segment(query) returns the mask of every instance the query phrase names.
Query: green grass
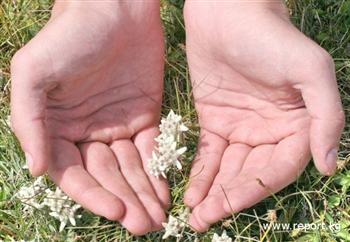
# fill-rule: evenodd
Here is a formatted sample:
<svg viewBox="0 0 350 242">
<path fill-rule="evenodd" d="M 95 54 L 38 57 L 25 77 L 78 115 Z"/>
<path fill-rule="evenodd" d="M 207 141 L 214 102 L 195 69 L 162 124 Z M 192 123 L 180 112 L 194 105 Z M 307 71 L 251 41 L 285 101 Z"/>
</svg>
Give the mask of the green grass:
<svg viewBox="0 0 350 242">
<path fill-rule="evenodd" d="M 333 177 L 324 177 L 319 174 L 311 163 L 297 181 L 280 192 L 266 199 L 258 204 L 212 226 L 208 232 L 200 234 L 187 229 L 184 233 L 181 241 L 210 241 L 214 232 L 221 233 L 224 229 L 238 241 L 350 241 L 350 198 L 349 194 L 350 180 L 350 121 L 350 10 L 350 0 L 317 0 L 293 1 L 288 2 L 293 21 L 304 33 L 312 38 L 331 53 L 335 61 L 338 81 L 346 115 L 346 125 L 342 139 L 339 154 L 339 161 L 345 163 Z M 12 196 L 22 186 L 33 181 L 32 177 L 20 167 L 24 164 L 23 156 L 17 141 L 6 124 L 6 119 L 9 114 L 9 97 L 10 79 L 9 62 L 14 53 L 37 33 L 49 17 L 51 0 L 5 0 L 0 3 L 0 167 L 0 241 L 22 240 L 53 241 L 160 241 L 163 231 L 156 232 L 140 237 L 133 236 L 117 224 L 96 216 L 86 211 L 81 212 L 83 216 L 78 222 L 77 227 L 67 227 L 62 233 L 58 233 L 59 223 L 41 210 L 26 218 L 22 216 L 21 203 Z M 171 174 L 169 178 L 173 204 L 168 213 L 174 214 L 183 207 L 182 198 L 187 182 L 191 160 L 194 154 L 199 130 L 195 112 L 190 94 L 191 92 L 184 48 L 185 38 L 182 16 L 182 0 L 172 0 L 162 2 L 162 16 L 167 44 L 166 52 L 167 56 L 165 82 L 165 90 L 163 112 L 172 109 L 184 116 L 191 129 L 184 139 L 189 149 L 184 162 L 186 167 L 181 173 Z M 262 224 L 266 222 L 266 213 L 268 209 L 276 209 L 278 223 L 313 223 L 340 224 L 341 230 L 336 233 L 330 229 L 310 230 L 277 231 L 263 228 Z"/>
</svg>

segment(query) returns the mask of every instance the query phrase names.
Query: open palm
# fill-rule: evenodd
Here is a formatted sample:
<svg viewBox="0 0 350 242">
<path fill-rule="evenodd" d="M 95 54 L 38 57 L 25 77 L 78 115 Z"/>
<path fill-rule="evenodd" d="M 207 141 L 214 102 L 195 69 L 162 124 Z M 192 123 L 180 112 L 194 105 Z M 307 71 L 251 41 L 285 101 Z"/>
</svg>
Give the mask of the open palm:
<svg viewBox="0 0 350 242">
<path fill-rule="evenodd" d="M 191 172 L 190 184 L 185 197 L 185 203 L 194 208 L 190 223 L 196 230 L 203 231 L 211 224 L 230 214 L 251 206 L 272 193 L 278 191 L 295 180 L 308 163 L 312 152 L 317 168 L 324 174 L 331 174 L 335 168 L 336 149 L 343 124 L 343 115 L 338 93 L 331 59 L 326 52 L 296 29 L 289 21 L 282 4 L 276 3 L 266 6 L 231 2 L 209 3 L 186 1 L 185 16 L 187 39 L 187 51 L 196 109 L 198 113 L 201 132 L 197 153 Z"/>
<path fill-rule="evenodd" d="M 68 7 L 56 5 L 52 18 L 39 34 L 17 53 L 12 62 L 12 120 L 15 132 L 18 137 L 30 163 L 30 170 L 35 175 L 39 175 L 47 170 L 51 178 L 73 199 L 95 213 L 113 220 L 119 220 L 130 231 L 136 234 L 142 234 L 151 230 L 159 229 L 165 217 L 163 210 L 168 204 L 168 189 L 165 181 L 155 179 L 148 175 L 144 167 L 152 152 L 155 137 L 158 133 L 157 127 L 159 120 L 162 92 L 163 62 L 163 43 L 159 15 L 159 5 L 139 3 L 136 10 L 124 3 L 103 3 L 94 8 L 89 8 L 88 4 Z M 111 4 L 106 8 L 102 8 L 103 4 Z"/>
</svg>

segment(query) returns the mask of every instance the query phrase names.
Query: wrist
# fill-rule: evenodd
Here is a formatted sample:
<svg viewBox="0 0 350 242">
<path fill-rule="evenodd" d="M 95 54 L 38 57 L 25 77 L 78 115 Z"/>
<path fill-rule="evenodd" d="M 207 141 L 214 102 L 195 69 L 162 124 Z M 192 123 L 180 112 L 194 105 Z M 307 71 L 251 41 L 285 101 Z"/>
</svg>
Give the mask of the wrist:
<svg viewBox="0 0 350 242">
<path fill-rule="evenodd" d="M 229 1 L 213 0 L 209 0 L 204 2 L 201 0 L 185 0 L 185 8 L 198 9 L 207 9 L 207 11 L 223 11 L 228 12 L 237 16 L 241 16 L 239 15 L 245 16 L 250 13 L 266 12 L 268 11 L 273 12 L 280 15 L 288 15 L 288 10 L 284 3 L 284 1 L 280 0 L 253 1 L 249 0 Z"/>
<path fill-rule="evenodd" d="M 109 9 L 112 11 L 116 11 L 120 9 L 124 9 L 140 11 L 147 11 L 147 10 L 159 8 L 160 4 L 160 0 L 150 0 L 128 1 L 100 1 L 78 0 L 80 1 L 74 0 L 56 0 L 54 4 L 53 8 L 65 10 L 70 8 L 87 9 L 93 9 L 97 10 L 102 9 Z"/>
<path fill-rule="evenodd" d="M 160 14 L 160 0 L 149 0 L 127 1 L 106 1 L 70 0 L 56 0 L 53 7 L 52 16 L 57 15 L 63 12 L 71 10 L 75 10 L 79 13 L 100 13 L 107 16 L 118 18 L 125 16 L 136 19 L 149 18 L 154 16 L 159 18 Z"/>
<path fill-rule="evenodd" d="M 247 0 L 245 1 L 238 1 L 237 3 L 233 3 L 237 12 L 244 12 L 244 10 L 259 11 L 271 11 L 280 14 L 288 14 L 288 9 L 282 0 L 261 1 L 253 2 Z"/>
</svg>

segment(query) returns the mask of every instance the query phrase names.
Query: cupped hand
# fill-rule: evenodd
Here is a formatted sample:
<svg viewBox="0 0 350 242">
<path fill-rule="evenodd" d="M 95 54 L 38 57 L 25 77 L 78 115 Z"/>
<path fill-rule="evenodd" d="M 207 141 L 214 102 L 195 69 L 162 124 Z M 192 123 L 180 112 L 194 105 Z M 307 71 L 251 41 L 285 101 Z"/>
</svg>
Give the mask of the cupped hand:
<svg viewBox="0 0 350 242">
<path fill-rule="evenodd" d="M 160 228 L 165 216 L 163 210 L 168 204 L 170 198 L 165 180 L 157 180 L 149 175 L 145 165 L 153 149 L 153 139 L 158 133 L 157 125 L 159 120 L 162 95 L 163 57 L 163 41 L 157 1 L 96 2 L 92 3 L 72 2 L 65 1 L 56 3 L 51 18 L 47 24 L 30 42 L 17 52 L 12 61 L 12 83 L 11 106 L 12 125 L 25 153 L 30 170 L 33 175 L 40 175 L 47 171 L 51 178 L 72 198 L 86 208 L 97 214 L 112 220 L 118 220 L 132 233 L 141 234 Z"/>
<path fill-rule="evenodd" d="M 194 209 L 189 222 L 197 231 L 204 231 L 213 223 L 233 213 L 251 206 L 296 180 L 309 161 L 312 154 L 316 166 L 322 174 L 329 175 L 335 171 L 337 148 L 344 121 L 332 60 L 328 53 L 296 29 L 289 20 L 287 12 L 282 3 L 274 2 L 258 3 L 202 1 L 186 1 L 185 18 L 187 37 L 187 53 L 196 107 L 198 113 L 201 132 L 196 156 L 192 167 L 189 187 L 185 195 L 185 203 Z"/>
</svg>

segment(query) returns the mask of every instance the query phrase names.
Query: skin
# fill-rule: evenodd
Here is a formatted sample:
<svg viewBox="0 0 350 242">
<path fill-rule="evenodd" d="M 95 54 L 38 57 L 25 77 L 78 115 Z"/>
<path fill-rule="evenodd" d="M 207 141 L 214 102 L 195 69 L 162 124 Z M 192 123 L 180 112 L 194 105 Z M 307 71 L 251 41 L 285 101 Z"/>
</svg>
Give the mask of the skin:
<svg viewBox="0 0 350 242">
<path fill-rule="evenodd" d="M 163 210 L 169 203 L 169 194 L 166 182 L 150 177 L 145 166 L 153 148 L 160 113 L 163 71 L 163 42 L 157 1 L 111 1 L 93 2 L 56 2 L 50 22 L 29 43 L 16 53 L 12 61 L 12 90 L 11 97 L 12 125 L 26 155 L 32 175 L 40 175 L 47 171 L 51 178 L 73 199 L 91 211 L 112 220 L 118 220 L 131 232 L 139 235 L 160 228 L 165 217 Z M 193 163 L 189 187 L 185 195 L 185 203 L 194 209 L 189 222 L 195 230 L 204 231 L 213 223 L 230 214 L 251 206 L 294 181 L 303 170 L 312 156 L 321 174 L 330 175 L 335 169 L 336 152 L 344 118 L 335 78 L 333 63 L 328 53 L 297 30 L 288 20 L 287 11 L 280 2 L 246 3 L 242 1 L 201 1 L 187 0 L 184 9 L 187 37 L 186 46 L 196 108 L 201 129 L 197 155 Z"/>
<path fill-rule="evenodd" d="M 33 39 L 17 52 L 12 61 L 12 88 L 11 115 L 13 128 L 25 152 L 31 173 L 37 177 L 47 171 L 52 180 L 64 190 L 71 198 L 96 214 L 103 216 L 111 220 L 117 220 L 132 233 L 139 235 L 161 228 L 161 224 L 165 219 L 164 208 L 168 207 L 169 199 L 168 187 L 165 180 L 159 180 L 149 175 L 144 167 L 151 155 L 154 143 L 153 139 L 158 135 L 158 126 L 162 95 L 163 69 L 163 39 L 159 13 L 159 3 L 155 1 L 146 3 L 129 1 L 107 1 L 98 4 L 63 1 L 56 3 L 50 21 Z"/>
<path fill-rule="evenodd" d="M 187 0 L 184 12 L 187 37 L 187 54 L 192 83 L 196 109 L 198 113 L 201 132 L 196 157 L 193 163 L 189 186 L 185 195 L 185 203 L 193 209 L 190 219 L 191 226 L 198 231 L 205 231 L 210 225 L 231 214 L 251 206 L 296 180 L 310 160 L 312 154 L 316 166 L 322 174 L 329 175 L 334 172 L 336 165 L 336 151 L 344 122 L 344 117 L 337 87 L 332 59 L 327 52 L 296 29 L 289 20 L 287 10 L 281 2 L 249 3 L 242 1 L 230 1 L 224 2 Z"/>
</svg>

